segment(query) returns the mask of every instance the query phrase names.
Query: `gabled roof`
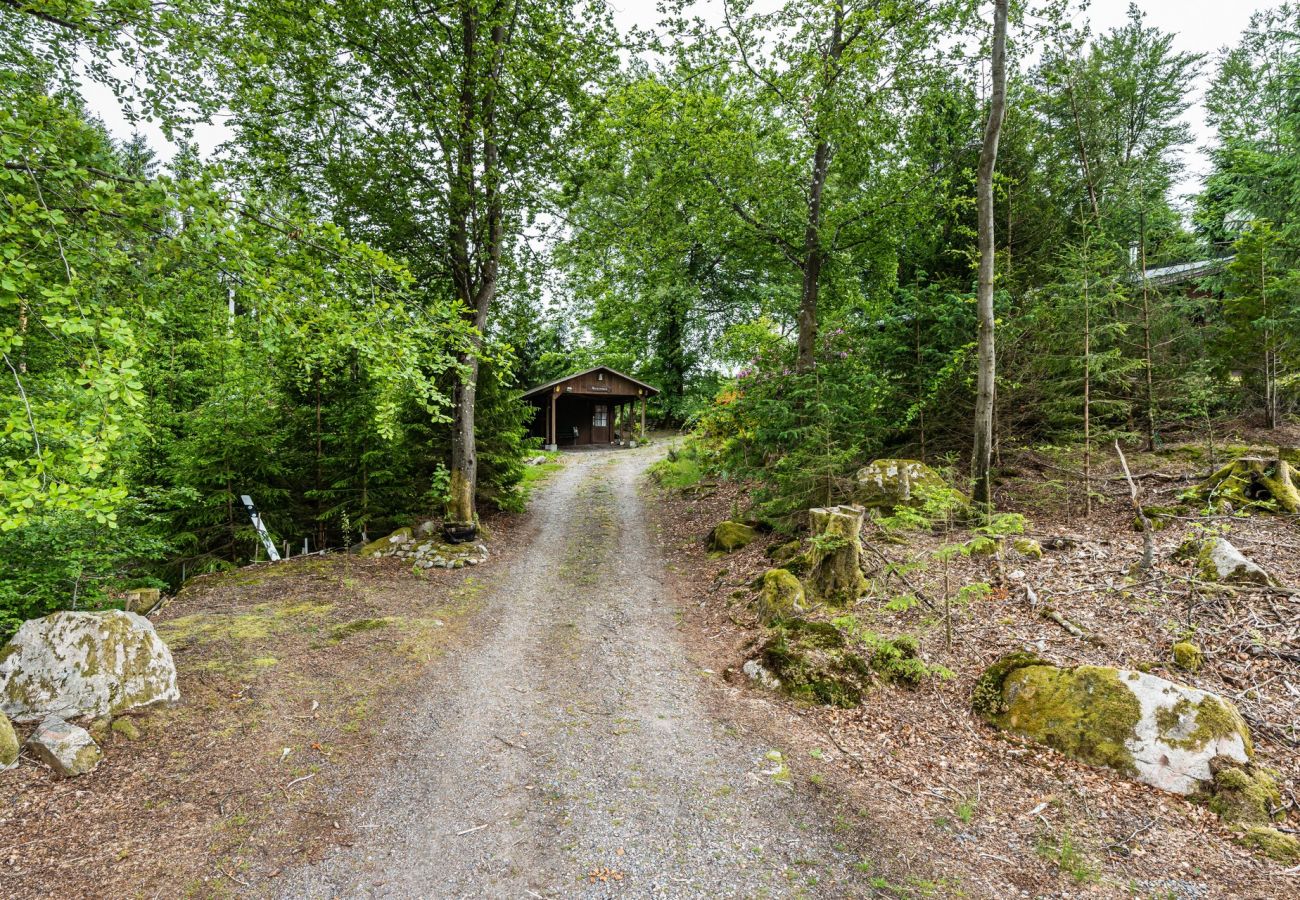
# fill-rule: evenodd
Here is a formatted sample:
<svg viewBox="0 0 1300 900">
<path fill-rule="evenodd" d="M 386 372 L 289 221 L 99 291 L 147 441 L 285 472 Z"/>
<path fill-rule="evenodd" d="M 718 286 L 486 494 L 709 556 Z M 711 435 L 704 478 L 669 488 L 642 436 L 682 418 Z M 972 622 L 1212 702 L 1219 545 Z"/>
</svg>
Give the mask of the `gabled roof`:
<svg viewBox="0 0 1300 900">
<path fill-rule="evenodd" d="M 1156 268 L 1146 270 L 1146 281 L 1150 284 L 1157 286 L 1171 285 L 1222 272 L 1235 256 L 1226 257 L 1206 259 Z M 1134 273 L 1131 280 L 1139 283 L 1142 279 L 1141 273 Z"/>
<path fill-rule="evenodd" d="M 659 390 L 640 380 L 606 366 L 601 365 L 562 377 L 530 389 L 522 395 L 524 399 L 546 392 L 555 386 L 597 371 L 603 371 L 617 376 L 635 384 L 645 389 L 648 396 L 658 395 Z"/>
</svg>

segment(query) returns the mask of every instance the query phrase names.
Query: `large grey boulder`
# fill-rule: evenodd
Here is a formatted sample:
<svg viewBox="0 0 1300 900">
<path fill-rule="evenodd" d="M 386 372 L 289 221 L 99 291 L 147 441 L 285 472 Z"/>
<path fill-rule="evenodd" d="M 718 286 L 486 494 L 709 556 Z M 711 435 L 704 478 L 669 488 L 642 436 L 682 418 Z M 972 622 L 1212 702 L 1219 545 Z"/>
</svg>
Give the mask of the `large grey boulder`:
<svg viewBox="0 0 1300 900">
<path fill-rule="evenodd" d="M 900 458 L 882 458 L 874 461 L 856 472 L 853 500 L 864 507 L 891 510 L 899 506 L 920 507 L 929 499 L 947 499 L 958 505 L 965 503 L 965 498 L 947 484 L 937 472 L 920 461 Z"/>
<path fill-rule="evenodd" d="M 1031 654 L 1021 653 L 1004 657 L 987 670 L 977 682 L 973 699 L 974 710 L 991 724 L 1052 747 L 1081 761 L 1115 769 L 1141 782 L 1174 793 L 1186 795 L 1214 789 L 1215 775 L 1210 763 L 1249 765 L 1253 752 L 1247 725 L 1233 704 L 1220 696 L 1144 673 L 1102 666 L 1057 667 Z"/>
<path fill-rule="evenodd" d="M 1191 539 L 1183 544 L 1179 552 L 1183 557 L 1194 558 L 1199 575 L 1204 580 L 1219 583 L 1257 584 L 1263 586 L 1274 585 L 1275 581 L 1267 571 L 1245 555 L 1223 536 L 1212 536 L 1204 539 Z"/>
<path fill-rule="evenodd" d="M 89 773 L 99 764 L 103 757 L 101 749 L 86 730 L 71 724 L 56 715 L 43 720 L 27 742 L 36 757 L 50 766 L 55 772 L 65 777 L 73 777 Z"/>
<path fill-rule="evenodd" d="M 38 721 L 50 716 L 72 718 L 117 715 L 133 709 L 179 700 L 177 673 L 171 653 L 148 620 L 135 613 L 113 610 L 104 612 L 58 612 L 44 618 L 27 621 L 0 652 L 0 710 L 18 722 Z"/>
<path fill-rule="evenodd" d="M 17 767 L 20 748 L 16 733 L 8 717 L 0 712 L 0 772 Z"/>
</svg>

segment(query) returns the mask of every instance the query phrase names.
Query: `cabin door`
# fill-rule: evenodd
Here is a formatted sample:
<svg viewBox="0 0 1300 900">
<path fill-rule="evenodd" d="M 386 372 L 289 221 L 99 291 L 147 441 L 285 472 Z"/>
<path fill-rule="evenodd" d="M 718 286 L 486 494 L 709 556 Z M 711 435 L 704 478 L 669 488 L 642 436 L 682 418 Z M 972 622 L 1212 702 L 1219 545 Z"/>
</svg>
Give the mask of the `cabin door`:
<svg viewBox="0 0 1300 900">
<path fill-rule="evenodd" d="M 611 439 L 610 428 L 610 410 L 608 404 L 602 403 L 595 403 L 592 407 L 592 419 L 591 440 L 592 444 L 610 443 Z"/>
</svg>

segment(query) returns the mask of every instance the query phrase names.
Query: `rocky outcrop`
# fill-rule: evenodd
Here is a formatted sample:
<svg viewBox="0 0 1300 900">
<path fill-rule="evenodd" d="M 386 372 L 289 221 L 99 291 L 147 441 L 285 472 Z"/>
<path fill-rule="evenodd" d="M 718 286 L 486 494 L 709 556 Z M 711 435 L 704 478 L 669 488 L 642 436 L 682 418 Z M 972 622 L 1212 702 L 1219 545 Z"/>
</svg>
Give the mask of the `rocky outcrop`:
<svg viewBox="0 0 1300 900">
<path fill-rule="evenodd" d="M 761 622 L 769 624 L 798 615 L 806 611 L 806 596 L 802 583 L 786 569 L 777 568 L 768 570 L 763 577 L 762 588 L 756 602 L 756 612 Z"/>
<path fill-rule="evenodd" d="M 908 634 L 890 638 L 858 632 L 850 634 L 830 622 L 786 617 L 777 621 L 767 633 L 756 658 L 747 661 L 742 669 L 750 678 L 770 688 L 778 689 L 800 700 L 842 707 L 857 707 L 873 682 L 916 685 L 932 672 L 921 658 L 918 642 Z"/>
<path fill-rule="evenodd" d="M 18 739 L 11 722 L 4 713 L 0 713 L 0 772 L 17 767 L 20 750 Z"/>
<path fill-rule="evenodd" d="M 851 647 L 843 634 L 831 623 L 787 618 L 772 628 L 761 647 L 753 677 L 758 677 L 770 686 L 774 684 L 786 693 L 799 699 L 845 708 L 859 705 L 870 684 L 870 669 L 866 660 Z"/>
<path fill-rule="evenodd" d="M 65 777 L 73 777 L 89 773 L 99 764 L 103 757 L 102 751 L 86 730 L 71 724 L 60 717 L 52 716 L 43 720 L 28 741 L 28 746 L 36 757 L 47 764 L 57 773 Z"/>
<path fill-rule="evenodd" d="M 52 716 L 70 718 L 116 715 L 129 710 L 179 700 L 176 671 L 170 651 L 147 619 L 135 613 L 115 610 L 104 612 L 59 612 L 24 624 L 0 653 L 0 710 L 20 722 L 36 721 Z"/>
<path fill-rule="evenodd" d="M 758 536 L 756 529 L 743 523 L 729 520 L 720 523 L 712 529 L 708 537 L 708 546 L 711 551 L 729 553 L 742 549 L 752 543 Z"/>
<path fill-rule="evenodd" d="M 1253 752 L 1248 730 L 1236 707 L 1219 696 L 1139 672 L 1100 666 L 1057 667 L 1031 654 L 1020 653 L 1001 658 L 978 679 L 972 702 L 977 713 L 992 725 L 1047 745 L 1081 761 L 1111 768 L 1152 786 L 1183 795 L 1213 790 L 1214 765 L 1249 766 Z"/>
<path fill-rule="evenodd" d="M 1274 585 L 1275 581 L 1267 571 L 1247 557 L 1224 537 L 1215 535 L 1203 538 L 1193 538 L 1184 543 L 1177 552 L 1180 557 L 1194 560 L 1199 577 L 1203 580 L 1219 583 L 1238 584 Z"/>
<path fill-rule="evenodd" d="M 438 568 L 455 569 L 482 564 L 489 558 L 489 550 L 485 543 L 476 541 L 454 544 L 442 541 L 422 526 L 415 532 L 410 528 L 402 528 L 385 537 L 367 544 L 359 551 L 360 555 L 368 557 L 391 557 L 411 561 L 414 566 L 425 569 Z"/>
<path fill-rule="evenodd" d="M 799 571 L 808 599 L 812 602 L 820 602 L 835 606 L 842 606 L 853 602 L 866 591 L 867 583 L 860 566 L 862 546 L 860 533 L 866 510 L 858 505 L 809 509 L 811 536 L 808 549 L 791 565 Z"/>
<path fill-rule="evenodd" d="M 920 507 L 932 498 L 964 503 L 965 498 L 947 484 L 939 474 L 919 460 L 885 458 L 876 460 L 858 471 L 855 479 L 854 502 L 871 509 L 892 510 L 899 506 Z"/>
</svg>

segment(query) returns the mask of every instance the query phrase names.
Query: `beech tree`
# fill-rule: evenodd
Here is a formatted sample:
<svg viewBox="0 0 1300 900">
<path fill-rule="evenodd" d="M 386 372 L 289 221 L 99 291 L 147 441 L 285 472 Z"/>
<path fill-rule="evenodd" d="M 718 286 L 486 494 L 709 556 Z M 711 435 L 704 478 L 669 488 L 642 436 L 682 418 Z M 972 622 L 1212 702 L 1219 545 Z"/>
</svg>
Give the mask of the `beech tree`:
<svg viewBox="0 0 1300 900">
<path fill-rule="evenodd" d="M 994 424 L 993 418 L 996 382 L 994 283 L 995 268 L 993 186 L 999 139 L 1006 108 L 1006 41 L 1008 0 L 995 0 L 990 70 L 991 90 L 988 118 L 979 161 L 977 180 L 978 232 L 978 367 L 973 460 L 973 497 L 976 503 L 991 509 L 993 499 L 991 477 Z"/>
<path fill-rule="evenodd" d="M 410 264 L 428 303 L 449 295 L 459 300 L 463 317 L 479 334 L 475 346 L 459 354 L 453 405 L 447 521 L 450 526 L 473 527 L 478 470 L 476 414 L 479 369 L 489 322 L 512 247 L 541 208 L 570 132 L 587 101 L 586 88 L 611 64 L 608 16 L 600 0 L 457 0 L 431 4 L 374 0 L 323 6 L 298 0 L 229 0 L 226 6 L 225 70 L 237 115 L 238 140 L 262 184 L 296 184 L 350 234 L 401 256 Z"/>
</svg>

